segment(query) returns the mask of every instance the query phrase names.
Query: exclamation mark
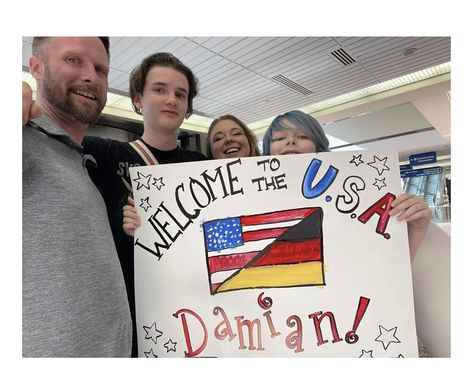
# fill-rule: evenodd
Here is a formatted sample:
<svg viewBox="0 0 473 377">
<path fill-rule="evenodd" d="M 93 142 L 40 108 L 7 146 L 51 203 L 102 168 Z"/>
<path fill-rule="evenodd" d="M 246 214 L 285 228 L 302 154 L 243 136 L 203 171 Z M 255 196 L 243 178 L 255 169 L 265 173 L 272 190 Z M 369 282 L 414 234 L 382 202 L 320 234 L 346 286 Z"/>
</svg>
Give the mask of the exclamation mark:
<svg viewBox="0 0 473 377">
<path fill-rule="evenodd" d="M 370 299 L 360 296 L 360 298 L 352 330 L 348 332 L 347 333 L 345 337 L 345 341 L 350 344 L 356 343 L 359 339 L 358 334 L 357 336 L 356 331 L 366 311 L 368 305 L 370 301 Z"/>
</svg>

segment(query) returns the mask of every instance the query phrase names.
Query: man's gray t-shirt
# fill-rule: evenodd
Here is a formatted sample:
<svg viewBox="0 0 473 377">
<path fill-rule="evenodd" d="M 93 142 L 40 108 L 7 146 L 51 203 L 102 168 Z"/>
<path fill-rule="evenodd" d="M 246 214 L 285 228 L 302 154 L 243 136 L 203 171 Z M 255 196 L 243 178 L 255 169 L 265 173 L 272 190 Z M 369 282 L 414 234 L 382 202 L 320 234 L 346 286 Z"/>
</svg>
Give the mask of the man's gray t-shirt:
<svg viewBox="0 0 473 377">
<path fill-rule="evenodd" d="M 34 122 L 40 129 L 29 126 L 23 128 L 23 357 L 129 357 L 131 352 L 131 341 L 132 331 L 130 313 L 124 281 L 111 232 L 103 199 L 89 177 L 85 167 L 85 160 L 81 154 L 81 147 L 70 139 L 63 130 L 48 117 L 44 116 Z"/>
</svg>

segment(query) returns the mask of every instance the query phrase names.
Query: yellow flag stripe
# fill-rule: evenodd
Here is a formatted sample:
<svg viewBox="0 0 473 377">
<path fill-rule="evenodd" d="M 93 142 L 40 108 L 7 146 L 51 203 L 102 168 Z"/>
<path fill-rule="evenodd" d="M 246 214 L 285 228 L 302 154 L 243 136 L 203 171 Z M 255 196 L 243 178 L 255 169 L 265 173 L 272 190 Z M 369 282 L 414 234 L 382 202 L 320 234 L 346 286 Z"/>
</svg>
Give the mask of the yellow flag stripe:
<svg viewBox="0 0 473 377">
<path fill-rule="evenodd" d="M 321 261 L 316 261 L 305 263 L 255 267 L 243 269 L 235 276 L 222 284 L 216 291 L 221 292 L 240 289 L 264 287 L 288 287 L 295 286 L 318 285 L 324 285 L 323 266 Z"/>
</svg>

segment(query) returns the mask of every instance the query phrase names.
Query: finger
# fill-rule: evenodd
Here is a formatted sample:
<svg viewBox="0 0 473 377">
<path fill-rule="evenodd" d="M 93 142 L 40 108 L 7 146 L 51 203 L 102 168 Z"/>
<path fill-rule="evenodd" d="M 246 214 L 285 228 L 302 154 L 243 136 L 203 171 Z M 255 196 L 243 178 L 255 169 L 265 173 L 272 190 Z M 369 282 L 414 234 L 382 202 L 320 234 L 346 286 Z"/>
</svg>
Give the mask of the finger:
<svg viewBox="0 0 473 377">
<path fill-rule="evenodd" d="M 134 227 L 130 227 L 128 224 L 124 224 L 123 227 L 124 232 L 128 235 L 128 236 L 133 237 L 134 235 L 135 228 Z"/>
<path fill-rule="evenodd" d="M 33 103 L 33 104 L 31 107 L 29 115 L 29 118 L 32 119 L 40 117 L 42 115 L 42 111 L 41 111 L 40 107 Z"/>
<path fill-rule="evenodd" d="M 133 222 L 140 226 L 141 223 L 140 217 L 138 214 L 135 208 L 133 207 L 125 206 L 123 209 L 123 222 Z"/>
<path fill-rule="evenodd" d="M 123 222 L 126 223 L 133 223 L 139 225 L 141 224 L 140 218 L 136 214 L 126 213 L 123 217 Z"/>
<path fill-rule="evenodd" d="M 125 205 L 122 210 L 124 214 L 125 212 L 132 213 L 137 213 L 137 211 L 135 207 L 129 205 Z"/>
<path fill-rule="evenodd" d="M 127 203 L 130 205 L 134 207 L 134 200 L 132 196 L 130 194 L 127 198 Z"/>
<path fill-rule="evenodd" d="M 420 211 L 422 211 L 423 207 L 417 204 L 415 204 L 405 208 L 396 215 L 398 220 L 406 220 L 413 215 L 419 212 Z"/>
<path fill-rule="evenodd" d="M 30 111 L 31 106 L 33 101 L 32 100 L 32 90 L 31 88 L 26 82 L 22 81 L 22 122 L 23 126 L 27 122 Z"/>
<path fill-rule="evenodd" d="M 392 210 L 390 211 L 390 215 L 395 215 L 401 213 L 409 208 L 414 207 L 414 206 L 417 208 L 426 207 L 426 203 L 423 199 L 419 197 L 414 195 L 409 195 L 411 196 L 404 196 L 403 198 L 399 197 L 400 201 L 398 201 L 394 207 L 392 204 Z"/>
<path fill-rule="evenodd" d="M 126 224 L 133 225 L 137 227 L 141 225 L 141 221 L 139 216 L 136 214 L 130 213 L 132 214 L 128 214 L 124 215 L 123 219 L 123 223 Z"/>
<path fill-rule="evenodd" d="M 139 217 L 130 217 L 128 216 L 123 218 L 123 224 L 126 224 L 130 226 L 134 226 L 137 227 L 141 225 Z"/>
<path fill-rule="evenodd" d="M 417 196 L 414 195 L 409 193 L 403 193 L 401 194 L 395 198 L 395 199 L 391 204 L 392 207 L 395 207 L 404 202 Z"/>
<path fill-rule="evenodd" d="M 391 209 L 389 214 L 392 216 L 397 215 L 401 213 L 416 203 L 410 199 L 406 199 L 404 200 L 399 202 L 394 206 L 392 206 L 392 209 Z"/>
<path fill-rule="evenodd" d="M 428 222 L 431 220 L 432 216 L 432 210 L 429 208 L 427 208 L 405 216 L 405 220 L 410 223 L 410 222 L 419 221 L 424 222 L 422 221 Z"/>
<path fill-rule="evenodd" d="M 140 219 L 138 217 L 128 216 L 124 216 L 123 219 L 123 223 L 130 223 L 134 224 L 139 225 L 141 224 Z"/>
<path fill-rule="evenodd" d="M 429 221 L 431 216 L 431 212 L 430 208 L 423 203 L 416 203 L 416 204 L 408 208 L 396 217 L 400 220 L 405 220 L 409 222 L 415 220 L 422 218 L 429 218 Z"/>
</svg>

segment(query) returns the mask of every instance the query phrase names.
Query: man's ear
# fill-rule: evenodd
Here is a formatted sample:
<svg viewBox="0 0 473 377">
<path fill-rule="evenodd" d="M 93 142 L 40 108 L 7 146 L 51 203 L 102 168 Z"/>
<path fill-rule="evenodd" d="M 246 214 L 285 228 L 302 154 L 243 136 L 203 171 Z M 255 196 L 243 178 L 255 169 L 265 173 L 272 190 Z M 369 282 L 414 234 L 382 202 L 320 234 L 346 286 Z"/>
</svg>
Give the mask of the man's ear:
<svg viewBox="0 0 473 377">
<path fill-rule="evenodd" d="M 43 78 L 44 72 L 44 65 L 43 61 L 39 58 L 35 56 L 32 56 L 29 61 L 29 66 L 30 72 L 33 77 L 33 78 L 41 80 Z"/>
</svg>

